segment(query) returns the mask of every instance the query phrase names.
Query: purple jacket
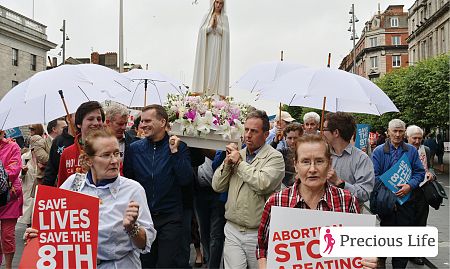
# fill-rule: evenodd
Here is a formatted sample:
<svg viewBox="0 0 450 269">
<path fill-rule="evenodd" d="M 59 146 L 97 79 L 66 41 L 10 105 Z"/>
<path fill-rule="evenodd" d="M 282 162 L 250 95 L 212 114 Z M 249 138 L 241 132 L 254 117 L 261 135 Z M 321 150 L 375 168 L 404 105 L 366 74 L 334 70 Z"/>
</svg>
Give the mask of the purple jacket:
<svg viewBox="0 0 450 269">
<path fill-rule="evenodd" d="M 4 206 L 0 207 L 0 219 L 16 219 L 22 215 L 22 208 L 23 202 L 22 187 L 21 182 L 19 178 L 19 174 L 21 170 L 22 164 L 20 150 L 19 146 L 13 141 L 8 139 L 2 139 L 0 142 L 0 158 L 12 184 L 13 188 L 10 193 L 10 201 Z"/>
</svg>

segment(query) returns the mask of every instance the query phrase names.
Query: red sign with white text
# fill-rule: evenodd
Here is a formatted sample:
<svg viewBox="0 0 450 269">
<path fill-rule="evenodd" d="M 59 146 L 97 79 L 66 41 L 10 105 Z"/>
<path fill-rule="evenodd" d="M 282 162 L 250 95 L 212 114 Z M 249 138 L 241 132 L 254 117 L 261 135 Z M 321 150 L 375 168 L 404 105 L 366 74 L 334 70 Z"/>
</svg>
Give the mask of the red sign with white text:
<svg viewBox="0 0 450 269">
<path fill-rule="evenodd" d="M 29 240 L 24 250 L 19 268 L 35 268 L 39 269 L 58 268 L 83 268 L 96 269 L 96 264 L 98 236 L 99 202 L 98 198 L 80 193 L 47 186 L 39 185 L 36 196 L 33 214 L 32 228 L 38 229 L 38 237 L 33 239 Z"/>
</svg>

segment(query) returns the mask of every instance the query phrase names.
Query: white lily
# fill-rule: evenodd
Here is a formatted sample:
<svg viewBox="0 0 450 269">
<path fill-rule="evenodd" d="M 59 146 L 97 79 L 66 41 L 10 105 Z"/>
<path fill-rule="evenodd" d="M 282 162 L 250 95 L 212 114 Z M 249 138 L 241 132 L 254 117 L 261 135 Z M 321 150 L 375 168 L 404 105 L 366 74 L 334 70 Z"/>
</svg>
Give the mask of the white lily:
<svg viewBox="0 0 450 269">
<path fill-rule="evenodd" d="M 226 140 L 232 139 L 231 138 L 231 127 L 228 121 L 224 121 L 226 122 L 222 125 L 218 126 L 218 128 L 215 133 L 221 135 Z"/>
<path fill-rule="evenodd" d="M 234 122 L 234 126 L 231 129 L 231 138 L 234 139 L 240 139 L 244 134 L 244 126 L 238 119 L 234 119 L 233 122 Z"/>
</svg>

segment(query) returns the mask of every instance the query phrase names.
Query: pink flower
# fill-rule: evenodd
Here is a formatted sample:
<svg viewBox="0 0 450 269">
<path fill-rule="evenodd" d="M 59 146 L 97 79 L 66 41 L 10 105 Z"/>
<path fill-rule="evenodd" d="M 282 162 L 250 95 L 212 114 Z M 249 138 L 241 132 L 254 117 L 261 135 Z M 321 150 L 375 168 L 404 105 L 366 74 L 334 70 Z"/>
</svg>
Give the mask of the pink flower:
<svg viewBox="0 0 450 269">
<path fill-rule="evenodd" d="M 185 113 L 185 116 L 187 119 L 191 119 L 189 120 L 194 121 L 196 116 L 196 111 L 194 110 L 189 110 L 189 111 Z"/>
</svg>

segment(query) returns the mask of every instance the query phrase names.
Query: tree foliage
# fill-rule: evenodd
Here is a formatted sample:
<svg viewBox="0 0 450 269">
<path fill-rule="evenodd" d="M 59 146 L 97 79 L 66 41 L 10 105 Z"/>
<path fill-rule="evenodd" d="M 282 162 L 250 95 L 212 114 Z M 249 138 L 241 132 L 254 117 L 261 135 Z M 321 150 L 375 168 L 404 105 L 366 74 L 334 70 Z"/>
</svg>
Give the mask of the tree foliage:
<svg viewBox="0 0 450 269">
<path fill-rule="evenodd" d="M 401 118 L 407 125 L 414 124 L 420 126 L 428 130 L 437 127 L 447 129 L 449 124 L 449 91 L 450 87 L 449 74 L 450 54 L 438 56 L 418 63 L 416 65 L 403 68 L 394 71 L 377 80 L 376 83 L 391 99 L 400 111 L 399 113 L 387 113 L 381 116 L 364 115 L 360 114 L 355 115 L 358 122 L 371 124 L 373 130 L 386 129 L 389 121 L 394 118 Z"/>
</svg>

